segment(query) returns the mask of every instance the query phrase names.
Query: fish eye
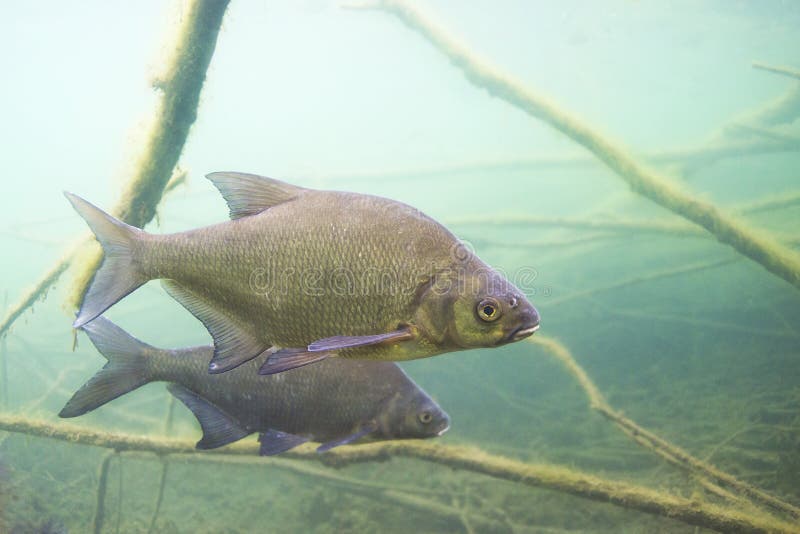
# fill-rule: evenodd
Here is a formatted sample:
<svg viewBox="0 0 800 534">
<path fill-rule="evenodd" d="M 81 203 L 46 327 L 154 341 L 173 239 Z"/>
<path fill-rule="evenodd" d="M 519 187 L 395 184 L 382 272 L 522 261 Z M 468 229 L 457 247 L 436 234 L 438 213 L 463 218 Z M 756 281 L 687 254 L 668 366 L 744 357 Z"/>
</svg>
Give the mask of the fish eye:
<svg viewBox="0 0 800 534">
<path fill-rule="evenodd" d="M 418 416 L 419 421 L 424 424 L 428 424 L 432 422 L 433 418 L 433 416 L 430 412 L 424 411 L 426 412 L 421 412 Z"/>
<path fill-rule="evenodd" d="M 477 307 L 477 314 L 483 321 L 490 322 L 497 320 L 501 314 L 499 303 L 494 298 L 487 298 L 482 300 L 481 300 Z"/>
</svg>

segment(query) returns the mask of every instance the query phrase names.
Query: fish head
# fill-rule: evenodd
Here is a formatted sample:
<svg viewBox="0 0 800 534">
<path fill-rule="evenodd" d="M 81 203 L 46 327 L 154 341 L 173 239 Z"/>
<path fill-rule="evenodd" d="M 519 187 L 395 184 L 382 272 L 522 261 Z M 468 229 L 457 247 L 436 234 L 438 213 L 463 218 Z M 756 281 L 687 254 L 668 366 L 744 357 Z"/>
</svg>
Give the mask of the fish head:
<svg viewBox="0 0 800 534">
<path fill-rule="evenodd" d="M 438 282 L 438 286 L 427 292 L 422 301 L 416 318 L 421 330 L 447 350 L 493 347 L 521 340 L 531 335 L 539 329 L 540 317 L 538 311 L 523 293 L 500 273 L 477 260 L 468 268 L 456 270 L 447 283 Z"/>
<path fill-rule="evenodd" d="M 450 428 L 450 417 L 440 406 L 423 391 L 414 384 L 410 391 L 396 394 L 389 402 L 385 403 L 384 408 L 378 419 L 379 431 L 383 439 L 422 439 L 440 436 Z"/>
</svg>

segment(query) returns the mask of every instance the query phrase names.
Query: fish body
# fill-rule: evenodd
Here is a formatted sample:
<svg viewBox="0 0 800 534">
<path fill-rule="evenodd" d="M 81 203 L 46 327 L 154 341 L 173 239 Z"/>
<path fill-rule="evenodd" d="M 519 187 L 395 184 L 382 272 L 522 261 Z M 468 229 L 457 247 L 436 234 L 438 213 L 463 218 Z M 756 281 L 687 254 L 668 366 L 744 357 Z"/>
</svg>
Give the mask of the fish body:
<svg viewBox="0 0 800 534">
<path fill-rule="evenodd" d="M 256 432 L 261 434 L 262 450 L 273 454 L 307 441 L 320 442 L 332 446 L 357 440 L 378 440 L 431 437 L 440 435 L 449 428 L 449 416 L 394 363 L 334 358 L 310 366 L 271 376 L 260 376 L 257 371 L 262 362 L 257 358 L 226 374 L 208 374 L 207 363 L 213 352 L 213 346 L 203 346 L 173 350 L 158 349 L 137 340 L 109 321 L 101 317 L 82 328 L 109 363 L 73 395 L 60 413 L 60 417 L 77 417 L 147 383 L 158 381 L 170 382 L 169 390 L 193 411 L 203 428 L 204 436 L 198 443 L 198 448 L 214 448 L 237 440 Z"/>
<path fill-rule="evenodd" d="M 210 372 L 225 372 L 266 351 L 274 373 L 332 356 L 381 360 L 409 360 L 467 348 L 494 346 L 526 337 L 538 328 L 539 314 L 516 287 L 477 257 L 443 226 L 412 207 L 396 201 L 364 194 L 305 189 L 262 177 L 235 173 L 216 173 L 209 176 L 229 203 L 232 221 L 175 234 L 153 235 L 122 224 L 75 195 L 67 196 L 93 230 L 104 248 L 104 262 L 90 286 L 74 324 L 79 328 L 149 279 L 162 279 L 168 292 L 204 323 L 215 341 Z M 497 314 L 487 320 L 484 309 Z"/>
<path fill-rule="evenodd" d="M 173 235 L 148 236 L 152 243 L 143 255 L 143 272 L 148 279 L 169 279 L 195 293 L 202 291 L 203 298 L 235 321 L 240 328 L 261 339 L 265 346 L 304 347 L 316 340 L 339 335 L 361 336 L 394 330 L 401 323 L 411 323 L 417 302 L 416 288 L 450 265 L 449 250 L 457 241 L 446 229 L 410 206 L 378 197 L 341 192 L 309 191 L 298 201 L 282 203 L 260 213 L 221 224 Z M 388 345 L 342 351 L 341 356 L 358 356 L 368 353 L 372 359 L 403 360 L 428 356 L 445 350 L 421 336 L 414 344 Z"/>
</svg>

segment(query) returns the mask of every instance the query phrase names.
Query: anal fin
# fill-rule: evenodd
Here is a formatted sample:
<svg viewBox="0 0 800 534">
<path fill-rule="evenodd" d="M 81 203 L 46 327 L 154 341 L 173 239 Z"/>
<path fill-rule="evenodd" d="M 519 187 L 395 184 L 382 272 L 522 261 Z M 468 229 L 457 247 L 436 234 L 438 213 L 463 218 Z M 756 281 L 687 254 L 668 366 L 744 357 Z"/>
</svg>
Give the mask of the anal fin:
<svg viewBox="0 0 800 534">
<path fill-rule="evenodd" d="M 256 357 L 269 347 L 251 333 L 237 326 L 235 322 L 222 311 L 211 305 L 203 298 L 190 290 L 184 288 L 172 280 L 163 280 L 162 285 L 168 294 L 176 300 L 198 319 L 202 322 L 214 340 L 214 355 L 209 365 L 209 372 L 213 374 L 226 372 Z"/>
<path fill-rule="evenodd" d="M 203 438 L 195 444 L 197 449 L 214 449 L 237 441 L 252 433 L 244 428 L 230 416 L 202 397 L 181 385 L 172 383 L 167 386 L 168 391 L 186 405 L 190 409 L 197 419 L 203 432 Z"/>
<path fill-rule="evenodd" d="M 270 456 L 279 454 L 307 442 L 307 438 L 293 434 L 271 429 L 259 435 L 260 449 L 259 454 L 263 456 Z"/>
<path fill-rule="evenodd" d="M 311 364 L 337 355 L 332 352 L 311 352 L 306 349 L 296 348 L 284 348 L 270 355 L 259 370 L 259 374 L 264 375 L 270 375 L 279 373 Z"/>
</svg>

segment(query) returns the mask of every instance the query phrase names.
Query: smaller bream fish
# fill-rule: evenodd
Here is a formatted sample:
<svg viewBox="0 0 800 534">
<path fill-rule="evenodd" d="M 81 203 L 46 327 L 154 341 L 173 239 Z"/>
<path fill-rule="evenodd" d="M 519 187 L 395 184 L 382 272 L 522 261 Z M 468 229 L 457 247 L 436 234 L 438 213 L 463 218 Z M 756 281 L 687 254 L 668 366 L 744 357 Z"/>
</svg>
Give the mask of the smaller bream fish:
<svg viewBox="0 0 800 534">
<path fill-rule="evenodd" d="M 108 363 L 73 395 L 58 415 L 65 418 L 80 416 L 149 382 L 169 381 L 168 390 L 194 413 L 203 431 L 202 439 L 196 445 L 198 449 L 212 449 L 232 443 L 258 431 L 261 455 L 279 454 L 307 441 L 320 442 L 319 452 L 357 441 L 373 441 L 441 436 L 450 426 L 449 416 L 394 363 L 343 359 L 332 359 L 274 376 L 264 376 L 256 373 L 264 358 L 257 358 L 228 373 L 214 375 L 207 372 L 207 363 L 213 352 L 213 346 L 204 346 L 173 350 L 158 349 L 137 340 L 105 318 L 100 317 L 82 327 L 100 353 L 108 359 Z"/>
</svg>

